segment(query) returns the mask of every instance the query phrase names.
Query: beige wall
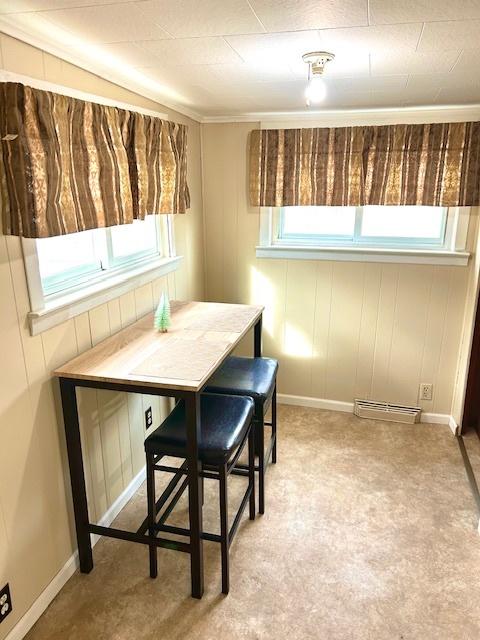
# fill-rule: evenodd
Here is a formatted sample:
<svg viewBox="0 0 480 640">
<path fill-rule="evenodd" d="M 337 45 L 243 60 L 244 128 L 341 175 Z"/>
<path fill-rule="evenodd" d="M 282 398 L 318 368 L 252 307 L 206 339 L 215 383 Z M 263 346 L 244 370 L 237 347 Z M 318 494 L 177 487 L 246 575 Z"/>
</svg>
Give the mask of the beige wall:
<svg viewBox="0 0 480 640">
<path fill-rule="evenodd" d="M 420 402 L 425 411 L 450 415 L 464 313 L 466 288 L 470 269 L 466 267 L 265 259 L 256 259 L 255 252 L 259 230 L 259 211 L 247 204 L 246 152 L 248 132 L 259 123 L 233 123 L 202 125 L 204 193 L 204 214 L 208 252 L 206 256 L 206 295 L 209 300 L 236 302 L 258 302 L 266 305 L 264 328 L 265 353 L 280 359 L 279 389 L 281 393 L 348 402 L 358 397 L 417 405 L 419 382 L 434 383 L 434 400 Z"/>
<path fill-rule="evenodd" d="M 193 205 L 187 215 L 174 217 L 177 252 L 185 256 L 182 266 L 177 272 L 122 296 L 35 337 L 30 336 L 25 322 L 29 304 L 19 238 L 0 237 L 0 390 L 0 586 L 9 580 L 15 609 L 0 627 L 0 638 L 4 638 L 70 557 L 75 546 L 70 507 L 68 467 L 66 463 L 63 430 L 50 373 L 55 367 L 151 310 L 161 291 L 167 288 L 172 299 L 203 299 L 203 234 L 200 153 L 200 125 L 191 120 L 3 34 L 0 38 L 1 68 L 144 107 L 169 113 L 170 117 L 189 126 L 189 183 Z M 103 391 L 82 390 L 79 400 L 81 423 L 86 451 L 86 470 L 89 502 L 94 520 L 102 516 L 144 464 L 143 445 L 144 408 L 152 404 L 155 423 L 159 421 L 165 400 Z"/>
</svg>

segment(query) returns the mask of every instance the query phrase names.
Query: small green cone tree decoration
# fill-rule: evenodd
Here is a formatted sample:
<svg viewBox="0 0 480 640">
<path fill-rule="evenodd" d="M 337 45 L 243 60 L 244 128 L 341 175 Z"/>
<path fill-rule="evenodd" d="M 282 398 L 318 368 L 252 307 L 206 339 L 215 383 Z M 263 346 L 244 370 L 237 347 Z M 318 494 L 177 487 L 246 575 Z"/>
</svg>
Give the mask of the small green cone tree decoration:
<svg viewBox="0 0 480 640">
<path fill-rule="evenodd" d="M 163 332 L 167 332 L 168 328 L 171 324 L 170 309 L 170 304 L 169 299 L 167 294 L 162 293 L 159 304 L 156 310 L 154 317 L 154 327 L 159 331 Z"/>
</svg>

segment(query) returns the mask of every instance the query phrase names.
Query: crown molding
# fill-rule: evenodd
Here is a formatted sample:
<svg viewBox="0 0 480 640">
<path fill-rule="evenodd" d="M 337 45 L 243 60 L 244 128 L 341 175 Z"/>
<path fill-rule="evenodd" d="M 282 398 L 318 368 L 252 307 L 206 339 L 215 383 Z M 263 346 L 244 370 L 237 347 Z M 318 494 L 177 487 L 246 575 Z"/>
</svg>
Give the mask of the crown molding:
<svg viewBox="0 0 480 640">
<path fill-rule="evenodd" d="M 423 122 L 467 121 L 480 119 L 480 103 L 460 105 L 430 105 L 410 107 L 350 109 L 332 109 L 309 111 L 260 112 L 232 115 L 204 116 L 200 119 L 202 124 L 255 122 L 270 123 L 290 121 L 310 123 L 322 122 L 323 124 L 336 123 L 347 121 L 351 124 L 358 122 L 358 124 L 373 122 L 380 120 L 398 123 L 400 118 L 402 122 L 407 123 L 422 120 Z"/>
<path fill-rule="evenodd" d="M 156 92 L 140 85 L 129 79 L 116 74 L 112 78 L 107 69 L 100 64 L 97 64 L 93 61 L 86 62 L 81 56 L 72 51 L 56 46 L 40 36 L 34 35 L 15 25 L 9 23 L 6 16 L 0 16 L 0 31 L 10 36 L 26 43 L 59 58 L 114 84 L 130 91 L 142 97 L 149 99 L 158 104 L 160 108 L 165 107 L 173 110 L 185 116 L 198 122 L 202 121 L 202 115 L 194 110 L 170 100 L 164 97 L 160 92 Z"/>
</svg>

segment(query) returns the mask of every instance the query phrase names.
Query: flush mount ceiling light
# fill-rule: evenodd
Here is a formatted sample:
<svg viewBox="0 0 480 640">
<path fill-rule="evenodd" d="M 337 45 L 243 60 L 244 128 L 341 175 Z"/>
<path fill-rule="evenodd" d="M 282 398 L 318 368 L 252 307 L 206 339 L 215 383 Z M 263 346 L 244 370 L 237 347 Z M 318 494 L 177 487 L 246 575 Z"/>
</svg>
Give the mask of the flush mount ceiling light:
<svg viewBox="0 0 480 640">
<path fill-rule="evenodd" d="M 325 97 L 327 92 L 325 83 L 322 78 L 327 63 L 335 58 L 334 54 L 327 52 L 311 52 L 303 55 L 301 59 L 309 65 L 308 74 L 308 82 L 305 94 L 307 106 L 320 103 Z"/>
</svg>

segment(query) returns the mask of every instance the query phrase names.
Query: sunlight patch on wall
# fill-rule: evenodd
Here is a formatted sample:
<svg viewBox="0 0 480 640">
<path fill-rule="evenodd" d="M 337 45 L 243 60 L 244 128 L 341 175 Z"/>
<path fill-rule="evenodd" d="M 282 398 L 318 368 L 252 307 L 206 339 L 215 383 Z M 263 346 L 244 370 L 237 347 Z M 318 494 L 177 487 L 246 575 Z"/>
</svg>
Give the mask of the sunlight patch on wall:
<svg viewBox="0 0 480 640">
<path fill-rule="evenodd" d="M 270 280 L 260 271 L 255 267 L 251 265 L 250 272 L 250 300 L 252 304 L 264 305 L 265 309 L 263 315 L 262 330 L 267 332 L 269 336 L 273 337 L 274 327 L 274 316 L 275 290 L 274 286 Z"/>
<path fill-rule="evenodd" d="M 285 325 L 283 352 L 287 355 L 303 358 L 311 358 L 313 348 L 311 342 L 302 331 L 287 321 Z"/>
</svg>

